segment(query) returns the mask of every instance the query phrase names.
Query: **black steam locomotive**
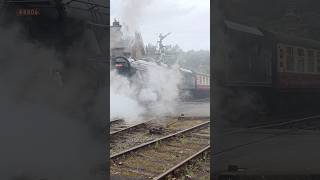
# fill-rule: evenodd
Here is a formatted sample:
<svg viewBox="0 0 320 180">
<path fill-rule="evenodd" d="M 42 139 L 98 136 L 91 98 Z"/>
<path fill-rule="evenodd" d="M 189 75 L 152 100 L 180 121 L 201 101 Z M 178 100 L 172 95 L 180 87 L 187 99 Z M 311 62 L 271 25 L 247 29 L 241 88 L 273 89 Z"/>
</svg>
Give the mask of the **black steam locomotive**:
<svg viewBox="0 0 320 180">
<path fill-rule="evenodd" d="M 182 81 L 179 85 L 179 89 L 180 89 L 182 93 L 186 92 L 193 97 L 208 97 L 210 93 L 210 76 L 206 74 L 197 73 L 188 69 L 180 68 L 179 69 L 182 76 Z M 160 62 L 156 62 L 154 59 L 150 58 L 142 58 L 139 60 L 137 60 L 123 56 L 120 56 L 112 58 L 111 65 L 112 69 L 116 69 L 118 73 L 126 76 L 130 77 L 134 75 L 138 72 L 143 74 L 143 72 L 147 72 L 148 66 L 153 66 L 157 65 L 162 67 L 165 68 L 170 68 L 167 64 Z"/>
<path fill-rule="evenodd" d="M 293 111 L 303 111 L 317 107 L 320 93 L 320 42 L 312 40 L 295 37 L 284 34 L 271 32 L 260 28 L 252 27 L 229 21 L 224 21 L 224 33 L 226 37 L 224 56 L 215 60 L 215 65 L 220 69 L 215 72 L 215 80 L 217 87 L 221 88 L 220 92 L 222 110 L 233 120 L 244 122 L 244 118 L 248 120 L 250 116 L 254 116 L 253 120 L 266 114 L 285 114 Z M 231 113 L 233 117 L 230 117 Z"/>
</svg>

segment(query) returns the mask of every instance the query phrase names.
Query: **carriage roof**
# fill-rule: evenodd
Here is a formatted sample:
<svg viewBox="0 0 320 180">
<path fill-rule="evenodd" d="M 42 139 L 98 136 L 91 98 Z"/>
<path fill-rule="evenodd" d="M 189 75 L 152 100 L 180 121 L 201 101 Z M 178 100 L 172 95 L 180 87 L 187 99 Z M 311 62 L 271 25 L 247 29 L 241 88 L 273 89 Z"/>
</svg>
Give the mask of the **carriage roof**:
<svg viewBox="0 0 320 180">
<path fill-rule="evenodd" d="M 282 33 L 273 32 L 265 29 L 246 25 L 237 23 L 231 21 L 225 20 L 225 23 L 226 27 L 235 31 L 251 34 L 257 36 L 271 37 L 271 38 L 277 42 L 280 42 L 292 45 L 306 47 L 311 48 L 320 49 L 320 41 L 318 41 L 310 39 L 300 37 L 289 35 Z"/>
<path fill-rule="evenodd" d="M 284 43 L 292 45 L 305 47 L 309 48 L 320 49 L 320 41 L 318 41 L 310 39 L 303 38 L 294 36 L 281 33 L 276 33 L 272 32 L 273 35 L 277 41 L 278 42 Z"/>
<path fill-rule="evenodd" d="M 235 31 L 238 31 L 247 33 L 259 36 L 264 36 L 263 32 L 261 31 L 260 30 L 260 29 L 255 27 L 249 26 L 242 24 L 236 23 L 231 21 L 225 20 L 225 24 L 228 29 L 231 29 Z"/>
</svg>

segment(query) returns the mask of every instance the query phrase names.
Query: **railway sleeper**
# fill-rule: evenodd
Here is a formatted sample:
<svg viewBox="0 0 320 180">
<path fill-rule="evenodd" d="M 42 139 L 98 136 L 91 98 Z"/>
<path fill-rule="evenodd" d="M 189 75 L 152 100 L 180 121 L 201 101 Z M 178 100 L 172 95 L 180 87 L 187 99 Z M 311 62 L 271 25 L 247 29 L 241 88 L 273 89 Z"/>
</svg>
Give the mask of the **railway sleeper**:
<svg viewBox="0 0 320 180">
<path fill-rule="evenodd" d="M 144 153 L 147 154 L 149 153 L 150 156 L 153 156 L 153 158 L 168 159 L 166 160 L 173 161 L 175 159 L 179 159 L 185 155 L 187 153 L 193 150 L 191 149 L 188 150 L 190 151 L 186 151 L 185 148 L 178 147 L 177 149 L 176 147 L 174 148 L 170 147 L 169 150 L 167 147 L 165 148 L 152 151 L 148 151 Z"/>
<path fill-rule="evenodd" d="M 138 154 L 136 154 L 136 156 L 142 158 L 147 161 L 151 161 L 150 162 L 158 164 L 158 163 L 170 165 L 170 159 L 166 158 L 157 158 L 150 156 L 140 153 Z"/>
<path fill-rule="evenodd" d="M 142 169 L 129 167 L 125 165 L 122 165 L 124 166 L 118 169 L 115 169 L 116 172 L 114 172 L 115 175 L 119 175 L 120 174 L 126 176 L 130 176 L 139 177 L 144 176 L 142 177 L 148 178 L 154 176 L 154 174 L 157 174 L 157 172 L 149 172 Z"/>
<path fill-rule="evenodd" d="M 129 162 L 128 160 L 122 162 L 121 165 L 117 166 L 125 170 L 126 169 L 138 169 L 142 171 L 147 172 L 154 174 L 158 174 L 162 172 L 166 169 L 167 165 L 163 164 L 156 163 L 151 161 L 147 161 L 144 159 L 140 158 L 134 159 L 136 158 L 132 158 Z"/>
</svg>

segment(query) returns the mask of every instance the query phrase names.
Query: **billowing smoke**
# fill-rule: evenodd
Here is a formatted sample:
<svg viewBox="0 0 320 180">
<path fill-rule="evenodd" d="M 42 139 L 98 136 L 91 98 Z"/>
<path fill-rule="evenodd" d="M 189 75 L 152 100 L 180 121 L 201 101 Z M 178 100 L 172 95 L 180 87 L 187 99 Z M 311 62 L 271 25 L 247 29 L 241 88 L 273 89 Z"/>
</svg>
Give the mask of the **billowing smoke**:
<svg viewBox="0 0 320 180">
<path fill-rule="evenodd" d="M 146 9 L 153 1 L 154 0 L 122 0 L 122 2 L 120 4 L 122 5 L 121 9 L 122 9 L 121 17 L 120 18 L 123 23 L 124 21 L 124 27 L 123 31 L 125 35 L 133 35 L 134 32 L 139 31 L 139 26 L 141 22 L 141 17 L 142 19 L 145 14 L 144 13 Z"/>
<path fill-rule="evenodd" d="M 148 116 L 159 117 L 174 114 L 176 105 L 179 98 L 179 91 L 178 86 L 182 78 L 178 66 L 174 65 L 169 68 L 167 65 L 138 60 L 138 63 L 146 64 L 146 71 L 138 71 L 134 76 L 129 78 L 118 74 L 116 71 L 112 71 L 110 75 L 110 108 L 111 120 L 121 118 L 132 122 L 146 120 Z M 111 33 L 111 49 L 118 47 L 120 43 L 127 48 L 128 45 L 132 56 L 138 59 L 139 57 L 139 51 L 144 52 L 142 38 L 138 32 L 141 21 L 145 13 L 144 13 L 148 5 L 154 1 L 150 0 L 122 0 L 121 5 L 121 11 L 122 13 L 120 19 L 122 26 L 121 33 Z"/>
<path fill-rule="evenodd" d="M 110 112 L 111 120 L 118 118 L 126 119 L 127 120 L 132 121 L 139 120 L 139 116 L 143 113 L 144 113 L 144 109 L 137 101 L 135 97 L 136 92 L 137 90 L 135 85 L 130 83 L 129 79 L 125 77 L 120 75 L 115 71 L 111 71 L 110 76 Z"/>
<path fill-rule="evenodd" d="M 151 63 L 153 65 L 148 68 L 145 79 L 146 79 L 142 85 L 143 87 L 139 93 L 139 100 L 147 104 L 149 109 L 150 109 L 152 114 L 157 116 L 173 114 L 175 109 L 176 104 L 179 97 L 179 93 L 178 86 L 181 80 L 181 75 L 177 65 L 175 65 L 168 69 L 167 67 L 160 66 L 155 63 Z"/>
<path fill-rule="evenodd" d="M 84 180 L 93 179 L 90 170 L 103 162 L 105 153 L 103 141 L 93 133 L 98 131 L 93 126 L 99 126 L 94 111 L 97 105 L 93 101 L 101 97 L 102 92 L 98 92 L 91 88 L 93 83 L 89 71 L 84 70 L 87 66 L 81 66 L 81 55 L 76 59 L 68 58 L 69 62 L 77 59 L 77 63 L 69 64 L 52 48 L 45 48 L 39 43 L 27 41 L 22 34 L 22 28 L 15 26 L 5 29 L 0 27 L 0 65 L 0 112 L 1 116 L 0 135 L 1 146 L 0 151 L 0 179 L 11 179 L 21 177 L 28 179 L 42 179 L 58 180 L 73 179 Z"/>
<path fill-rule="evenodd" d="M 111 98 L 110 106 L 111 120 L 118 118 L 122 118 L 128 121 L 142 121 L 146 119 L 150 116 L 155 117 L 160 117 L 168 115 L 173 115 L 179 98 L 179 93 L 178 86 L 181 80 L 181 75 L 177 66 L 169 67 L 159 65 L 153 62 L 148 62 L 147 71 L 143 72 L 137 72 L 137 74 L 130 78 L 120 75 L 116 71 L 112 71 L 110 77 L 110 100 Z"/>
</svg>

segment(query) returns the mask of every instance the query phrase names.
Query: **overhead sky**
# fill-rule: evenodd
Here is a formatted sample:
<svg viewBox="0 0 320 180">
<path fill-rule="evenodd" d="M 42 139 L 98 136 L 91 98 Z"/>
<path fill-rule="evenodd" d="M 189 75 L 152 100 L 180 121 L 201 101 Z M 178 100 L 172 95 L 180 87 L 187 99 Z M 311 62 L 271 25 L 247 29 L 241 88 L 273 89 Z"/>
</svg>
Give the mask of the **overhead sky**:
<svg viewBox="0 0 320 180">
<path fill-rule="evenodd" d="M 171 31 L 171 34 L 164 41 L 164 45 L 177 44 L 184 50 L 210 50 L 210 0 L 111 0 L 110 8 L 111 14 L 111 23 L 115 18 L 119 19 L 121 24 L 126 24 L 132 32 L 133 31 L 137 30 L 141 32 L 145 44 L 150 43 L 155 45 L 158 39 L 159 33 L 165 34 Z"/>
</svg>

